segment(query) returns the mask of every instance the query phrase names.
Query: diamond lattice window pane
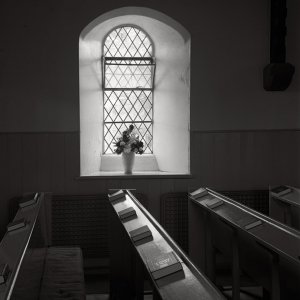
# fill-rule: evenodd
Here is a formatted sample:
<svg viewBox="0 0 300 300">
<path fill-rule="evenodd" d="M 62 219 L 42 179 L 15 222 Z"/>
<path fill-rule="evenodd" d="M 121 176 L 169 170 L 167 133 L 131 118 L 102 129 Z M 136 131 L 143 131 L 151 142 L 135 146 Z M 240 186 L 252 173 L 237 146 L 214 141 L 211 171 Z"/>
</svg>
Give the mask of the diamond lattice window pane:
<svg viewBox="0 0 300 300">
<path fill-rule="evenodd" d="M 144 147 L 145 153 L 152 153 L 152 91 L 146 90 L 118 90 L 114 91 L 104 91 L 104 121 L 105 127 L 104 131 L 105 145 L 104 153 L 113 153 L 114 148 L 113 143 L 130 124 L 134 124 L 142 141 L 145 143 Z"/>
<path fill-rule="evenodd" d="M 105 88 L 129 88 L 133 89 L 140 88 L 152 88 L 152 81 L 153 65 L 152 60 L 143 60 L 139 61 L 135 60 L 105 60 Z"/>
<path fill-rule="evenodd" d="M 107 57 L 152 57 L 152 45 L 150 40 L 143 31 L 137 28 L 129 26 L 123 26 L 125 27 L 120 27 L 112 31 L 107 37 L 105 41 L 104 48 L 104 56 Z"/>
<path fill-rule="evenodd" d="M 144 149 L 145 153 L 153 153 L 153 119 L 152 121 L 153 111 L 152 103 L 154 64 L 154 60 L 152 56 L 153 47 L 149 38 L 142 30 L 131 26 L 123 26 L 115 29 L 107 36 L 104 45 L 104 70 L 103 74 L 104 78 L 104 154 L 114 153 L 114 144 L 124 131 L 132 124 L 135 126 L 136 133 L 144 143 Z"/>
</svg>

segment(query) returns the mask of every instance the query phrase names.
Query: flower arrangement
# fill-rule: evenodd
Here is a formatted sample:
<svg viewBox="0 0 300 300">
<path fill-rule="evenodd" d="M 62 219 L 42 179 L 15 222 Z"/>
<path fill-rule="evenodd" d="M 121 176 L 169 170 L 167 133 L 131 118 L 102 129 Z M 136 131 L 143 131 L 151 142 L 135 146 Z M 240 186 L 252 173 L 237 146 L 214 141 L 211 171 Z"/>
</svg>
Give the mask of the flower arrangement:
<svg viewBox="0 0 300 300">
<path fill-rule="evenodd" d="M 117 142 L 114 142 L 116 148 L 114 152 L 118 154 L 121 154 L 122 152 L 126 153 L 135 152 L 133 153 L 144 154 L 143 145 L 144 147 L 143 142 L 139 140 L 139 136 L 134 132 L 134 125 L 131 124 L 127 130 L 123 131 L 122 135 L 118 140 Z"/>
</svg>

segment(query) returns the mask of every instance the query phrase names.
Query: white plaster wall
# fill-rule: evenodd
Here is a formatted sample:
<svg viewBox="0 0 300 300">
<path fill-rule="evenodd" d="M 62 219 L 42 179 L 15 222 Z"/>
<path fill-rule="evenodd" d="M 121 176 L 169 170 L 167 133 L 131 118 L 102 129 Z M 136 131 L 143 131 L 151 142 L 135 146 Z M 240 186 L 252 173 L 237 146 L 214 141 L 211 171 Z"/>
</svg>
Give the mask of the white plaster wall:
<svg viewBox="0 0 300 300">
<path fill-rule="evenodd" d="M 101 44 L 106 34 L 115 27 L 124 24 L 131 24 L 141 27 L 152 38 L 154 46 L 154 55 L 157 63 L 155 79 L 155 87 L 153 103 L 154 111 L 154 125 L 153 129 L 154 141 L 153 147 L 159 170 L 163 171 L 181 173 L 189 173 L 189 69 L 190 41 L 188 33 L 177 24 L 176 30 L 160 21 L 146 16 L 136 15 L 124 15 L 111 18 L 114 12 L 107 14 L 94 21 L 83 30 L 79 40 L 80 98 L 81 175 L 87 175 L 103 169 L 100 165 L 101 161 L 102 141 L 103 104 L 101 59 L 102 51 Z M 149 170 L 145 162 L 145 170 Z M 154 166 L 149 169 L 153 171 Z"/>
<path fill-rule="evenodd" d="M 101 88 L 98 79 L 101 74 L 99 74 L 99 59 L 98 54 L 100 50 L 100 43 L 96 41 L 86 41 L 80 40 L 79 43 L 80 63 L 79 67 L 80 73 L 79 72 L 80 78 L 80 151 L 81 159 L 80 161 L 81 175 L 87 175 L 97 171 L 100 164 L 100 155 L 99 151 L 102 146 L 102 120 L 103 116 L 102 101 L 103 103 Z"/>
<path fill-rule="evenodd" d="M 190 88 L 189 84 L 190 62 L 190 40 L 185 41 L 179 33 L 170 27 L 163 27 L 163 34 L 157 36 L 156 43 L 160 47 L 157 47 L 157 67 L 155 84 L 154 119 L 154 151 L 161 171 L 185 173 L 189 173 L 189 126 L 190 104 Z"/>
</svg>

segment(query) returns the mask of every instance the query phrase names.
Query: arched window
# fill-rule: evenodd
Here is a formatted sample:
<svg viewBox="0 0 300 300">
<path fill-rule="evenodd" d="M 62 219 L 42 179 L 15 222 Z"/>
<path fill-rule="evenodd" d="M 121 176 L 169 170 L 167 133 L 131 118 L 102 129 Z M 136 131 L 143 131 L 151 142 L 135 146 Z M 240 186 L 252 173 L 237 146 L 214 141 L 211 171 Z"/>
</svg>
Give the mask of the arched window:
<svg viewBox="0 0 300 300">
<path fill-rule="evenodd" d="M 114 150 L 114 143 L 121 134 L 130 124 L 134 125 L 140 137 L 144 144 L 145 153 L 153 153 L 153 83 L 155 68 L 155 61 L 153 55 L 153 44 L 147 34 L 141 29 L 135 26 L 129 25 L 116 27 L 105 37 L 103 45 L 103 60 L 102 64 L 103 68 L 103 99 L 104 103 L 103 108 L 104 123 L 103 130 L 103 154 L 111 154 Z"/>
<path fill-rule="evenodd" d="M 96 18 L 83 29 L 79 38 L 79 56 L 80 130 L 80 176 L 110 176 L 123 175 L 122 157 L 113 153 L 115 148 L 113 143 L 130 124 L 134 123 L 144 144 L 145 154 L 136 156 L 133 176 L 149 175 L 190 174 L 190 133 L 189 129 L 190 119 L 190 34 L 185 28 L 172 18 L 158 11 L 143 7 L 123 7 L 106 13 Z"/>
</svg>

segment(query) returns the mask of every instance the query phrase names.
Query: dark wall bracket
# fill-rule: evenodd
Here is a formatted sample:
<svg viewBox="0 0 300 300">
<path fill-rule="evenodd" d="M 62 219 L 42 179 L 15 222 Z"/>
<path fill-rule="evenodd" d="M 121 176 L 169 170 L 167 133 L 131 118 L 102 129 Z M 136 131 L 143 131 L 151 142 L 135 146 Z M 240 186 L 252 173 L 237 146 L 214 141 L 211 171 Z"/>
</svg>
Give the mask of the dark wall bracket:
<svg viewBox="0 0 300 300">
<path fill-rule="evenodd" d="M 270 48 L 270 63 L 264 68 L 263 75 L 263 81 L 264 89 L 268 91 L 281 91 L 286 90 L 289 86 L 292 80 L 293 75 L 295 71 L 295 67 L 291 64 L 286 62 L 286 50 L 285 39 L 287 30 L 286 29 L 286 19 L 287 13 L 286 0 L 271 0 L 271 17 Z"/>
</svg>

